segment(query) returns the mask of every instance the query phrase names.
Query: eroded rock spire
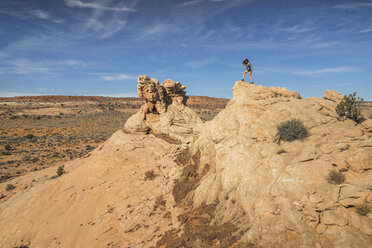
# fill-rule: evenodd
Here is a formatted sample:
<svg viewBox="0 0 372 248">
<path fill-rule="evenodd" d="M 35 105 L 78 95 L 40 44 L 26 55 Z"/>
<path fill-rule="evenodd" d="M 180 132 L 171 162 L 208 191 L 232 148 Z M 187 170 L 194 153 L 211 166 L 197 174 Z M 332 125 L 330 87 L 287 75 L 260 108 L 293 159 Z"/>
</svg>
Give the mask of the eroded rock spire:
<svg viewBox="0 0 372 248">
<path fill-rule="evenodd" d="M 138 96 L 146 100 L 145 104 L 141 106 L 140 111 L 136 114 L 129 118 L 124 127 L 124 131 L 131 132 L 162 134 L 181 141 L 190 141 L 194 139 L 200 131 L 200 127 L 203 122 L 197 114 L 185 105 L 187 97 L 186 96 L 186 87 L 179 82 L 174 81 L 170 79 L 166 80 L 160 85 L 158 80 L 145 76 L 138 76 L 138 83 L 137 88 Z"/>
</svg>

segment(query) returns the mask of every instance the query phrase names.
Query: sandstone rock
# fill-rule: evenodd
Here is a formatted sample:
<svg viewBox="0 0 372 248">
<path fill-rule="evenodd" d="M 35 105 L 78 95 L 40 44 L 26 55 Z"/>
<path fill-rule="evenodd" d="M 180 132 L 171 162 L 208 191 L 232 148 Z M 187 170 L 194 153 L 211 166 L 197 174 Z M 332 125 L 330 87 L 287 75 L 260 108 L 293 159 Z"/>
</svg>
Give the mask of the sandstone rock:
<svg viewBox="0 0 372 248">
<path fill-rule="evenodd" d="M 342 215 L 342 211 L 325 211 L 321 219 L 321 222 L 326 225 L 330 225 L 345 226 L 349 223 L 347 221 Z"/>
<path fill-rule="evenodd" d="M 363 131 L 359 128 L 353 128 L 355 129 L 350 129 L 345 131 L 344 134 L 345 137 L 356 138 L 361 137 L 363 135 Z"/>
<path fill-rule="evenodd" d="M 342 99 L 343 101 L 344 96 L 336 91 L 332 90 L 326 90 L 323 97 L 324 99 L 332 101 L 338 104 Z"/>
<path fill-rule="evenodd" d="M 347 160 L 346 160 L 349 165 L 351 170 L 359 172 L 364 172 L 369 170 L 372 169 L 372 147 L 367 147 L 363 148 L 355 149 L 349 151 L 349 156 Z"/>
<path fill-rule="evenodd" d="M 164 88 L 160 86 L 158 80 L 154 79 L 151 79 L 147 76 L 139 76 L 138 79 L 137 92 L 139 97 L 145 99 L 146 103 L 141 108 L 144 114 L 150 113 L 154 113 L 157 114 L 162 113 L 166 111 L 165 107 L 166 107 L 165 97 L 164 92 Z"/>
<path fill-rule="evenodd" d="M 146 103 L 141 107 L 140 111 L 128 119 L 124 126 L 124 130 L 131 133 L 153 133 L 159 135 L 165 135 L 182 142 L 189 142 L 195 139 L 201 131 L 203 122 L 195 112 L 185 106 L 186 95 L 185 88 L 187 87 L 180 83 L 169 79 L 165 81 L 160 85 L 156 79 L 151 79 L 147 76 L 138 76 L 138 82 L 137 89 L 139 97 L 146 99 Z"/>
<path fill-rule="evenodd" d="M 299 93 L 298 92 L 290 91 L 285 88 L 280 87 L 274 88 L 276 87 L 270 87 L 269 89 L 273 92 L 275 97 L 279 96 L 282 97 L 290 97 L 294 98 L 301 99 L 301 97 Z"/>
<path fill-rule="evenodd" d="M 352 143 L 357 146 L 366 142 L 365 138 L 357 126 L 338 121 L 336 115 L 330 114 L 326 115 L 320 110 L 325 108 L 318 102 L 290 97 L 282 97 L 271 88 L 243 83 L 237 81 L 233 89 L 233 97 L 225 109 L 218 114 L 212 121 L 204 124 L 206 128 L 193 145 L 195 150 L 201 151 L 201 157 L 210 158 L 201 161 L 201 168 L 206 164 L 213 165 L 193 193 L 193 202 L 195 207 L 214 202 L 221 202 L 227 192 L 235 197 L 237 207 L 241 207 L 249 218 L 249 232 L 241 238 L 246 242 L 254 242 L 254 237 L 260 236 L 260 246 L 270 246 L 273 238 L 284 234 L 284 229 L 289 228 L 298 233 L 306 233 L 310 236 L 300 235 L 304 239 L 300 246 L 305 244 L 307 239 L 320 242 L 317 235 L 321 233 L 334 244 L 338 244 L 335 233 L 349 232 L 354 234 L 354 230 L 348 228 L 348 214 L 339 203 L 339 197 L 345 205 L 348 198 L 342 193 L 341 198 L 339 186 L 327 183 L 326 178 L 330 170 L 335 166 L 346 173 L 349 167 L 357 168 L 356 162 L 368 160 L 357 155 L 360 151 L 350 148 Z M 278 149 L 275 131 L 278 123 L 292 118 L 299 118 L 310 130 L 310 136 L 303 141 L 287 142 L 280 145 L 287 153 L 275 154 Z M 275 228 L 265 228 L 262 223 L 273 223 L 275 205 L 280 209 L 280 218 L 275 218 Z M 360 246 L 365 247 L 370 239 L 364 234 L 357 234 Z M 325 106 L 334 113 L 335 102 L 321 98 Z M 367 173 L 366 178 L 372 179 L 371 170 L 360 170 L 356 169 L 357 173 L 363 172 Z M 337 95 L 328 92 L 326 98 L 336 100 Z M 226 212 L 220 211 L 216 216 L 226 216 Z M 364 195 L 369 190 L 358 187 Z M 226 221 L 235 221 L 234 216 L 230 216 Z M 364 183 L 352 180 L 353 184 Z M 347 137 L 343 134 L 349 129 Z M 320 219 L 318 213 L 323 213 Z M 317 230 L 312 232 L 317 225 Z M 363 162 L 363 166 L 369 167 Z M 265 229 L 265 235 L 261 234 Z"/>
<path fill-rule="evenodd" d="M 328 227 L 324 224 L 321 223 L 317 225 L 316 230 L 319 234 L 321 234 L 325 232 L 327 228 Z"/>
<path fill-rule="evenodd" d="M 372 132 L 372 119 L 368 119 L 364 121 L 363 120 L 362 125 L 365 129 L 366 130 L 370 133 Z"/>
<path fill-rule="evenodd" d="M 339 199 L 340 204 L 341 204 L 346 207 L 350 207 L 359 204 L 364 201 L 368 194 L 369 193 L 365 192 L 363 188 L 360 188 L 354 185 L 348 185 L 346 186 L 341 188 Z"/>
<path fill-rule="evenodd" d="M 337 105 L 335 102 L 324 99 L 325 98 L 310 97 L 308 100 L 312 102 L 314 102 L 320 105 L 322 107 L 318 109 L 322 114 L 327 115 L 332 117 L 336 117 L 338 116 L 336 113 L 335 109 Z M 322 110 L 324 109 L 328 111 L 326 111 Z"/>
<path fill-rule="evenodd" d="M 175 218 L 180 211 L 175 205 L 174 199 L 169 192 L 183 169 L 175 163 L 175 157 L 176 146 L 151 135 L 126 134 L 118 130 L 110 139 L 90 153 L 89 157 L 72 161 L 66 164 L 65 169 L 67 173 L 55 179 L 50 179 L 50 175 L 55 175 L 56 168 L 52 167 L 41 182 L 30 189 L 24 190 L 0 205 L 0 247 L 12 247 L 30 244 L 30 247 L 106 247 L 111 241 L 113 247 L 124 247 L 130 245 L 136 247 L 154 247 L 158 238 L 153 239 L 153 235 L 160 235 L 172 227 L 177 227 L 177 220 L 169 218 L 163 218 L 160 209 L 152 210 L 157 198 L 162 197 L 164 201 L 163 207 L 165 212 L 169 211 Z M 155 179 L 146 181 L 142 179 L 146 172 L 154 169 Z M 31 181 L 30 174 L 18 179 Z M 146 245 L 142 244 L 145 239 Z"/>
</svg>

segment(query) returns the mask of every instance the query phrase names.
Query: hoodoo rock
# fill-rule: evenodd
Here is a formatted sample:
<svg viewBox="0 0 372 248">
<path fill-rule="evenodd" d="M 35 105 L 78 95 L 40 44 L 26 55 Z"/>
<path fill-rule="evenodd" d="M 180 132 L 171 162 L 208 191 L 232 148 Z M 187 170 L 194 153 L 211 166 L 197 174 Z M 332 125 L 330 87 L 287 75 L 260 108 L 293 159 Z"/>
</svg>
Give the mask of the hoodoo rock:
<svg viewBox="0 0 372 248">
<path fill-rule="evenodd" d="M 184 105 L 185 85 L 167 79 L 163 84 L 146 76 L 140 76 L 138 80 L 138 95 L 147 101 L 126 123 L 123 129 L 116 132 L 110 139 L 90 153 L 88 157 L 69 162 L 65 167 L 67 173 L 54 179 L 42 176 L 49 170 L 38 171 L 15 179 L 12 183 L 17 186 L 26 181 L 32 182 L 33 186 L 19 192 L 0 204 L 0 243 L 0 247 L 17 247 L 23 245 L 30 247 L 263 247 L 372 247 L 372 142 L 371 123 L 357 124 L 349 120 L 339 121 L 334 109 L 341 96 L 338 92 L 329 91 L 321 98 L 304 99 L 297 93 L 282 88 L 266 87 L 238 81 L 233 88 L 233 97 L 224 109 L 212 120 L 205 123 L 190 109 Z M 278 130 L 278 125 L 293 119 L 300 121 L 308 132 L 308 136 L 290 142 L 282 139 Z"/>
<path fill-rule="evenodd" d="M 169 79 L 165 81 L 160 85 L 157 79 L 151 79 L 147 76 L 139 76 L 138 81 L 137 90 L 139 97 L 147 100 L 138 113 L 130 117 L 125 124 L 124 129 L 125 131 L 133 133 L 151 133 L 165 135 L 179 141 L 191 141 L 195 139 L 201 131 L 201 129 L 203 122 L 199 116 L 192 110 L 185 106 L 186 98 L 185 86 L 178 82 Z"/>
</svg>

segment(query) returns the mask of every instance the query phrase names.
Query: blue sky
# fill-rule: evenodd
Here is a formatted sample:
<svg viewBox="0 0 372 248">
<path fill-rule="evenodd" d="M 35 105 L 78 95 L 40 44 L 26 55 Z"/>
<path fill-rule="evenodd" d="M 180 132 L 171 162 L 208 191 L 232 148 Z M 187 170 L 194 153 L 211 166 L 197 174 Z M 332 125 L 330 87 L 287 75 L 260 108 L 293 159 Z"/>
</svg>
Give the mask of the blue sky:
<svg viewBox="0 0 372 248">
<path fill-rule="evenodd" d="M 326 89 L 333 89 L 345 94 L 357 91 L 359 96 L 372 101 L 372 0 L 349 1 L 291 0 L 98 0 L 0 0 L 0 96 L 60 94 L 73 95 L 136 96 L 136 78 L 140 75 L 148 75 L 162 82 L 169 78 L 185 84 L 189 95 L 199 95 L 231 98 L 231 89 L 236 81 L 241 79 L 244 68 L 241 63 L 244 58 L 249 58 L 253 66 L 253 78 L 256 84 L 285 87 L 299 92 L 303 97 L 321 97 Z"/>
</svg>

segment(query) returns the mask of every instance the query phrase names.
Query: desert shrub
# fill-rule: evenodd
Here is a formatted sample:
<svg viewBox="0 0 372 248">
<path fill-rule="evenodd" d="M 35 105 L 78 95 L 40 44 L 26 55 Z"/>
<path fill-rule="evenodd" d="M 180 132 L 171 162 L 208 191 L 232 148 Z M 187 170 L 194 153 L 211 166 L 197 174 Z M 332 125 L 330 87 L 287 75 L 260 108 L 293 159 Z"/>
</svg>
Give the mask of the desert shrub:
<svg viewBox="0 0 372 248">
<path fill-rule="evenodd" d="M 9 191 L 13 190 L 15 187 L 15 186 L 11 184 L 7 184 L 6 186 L 6 190 Z"/>
<path fill-rule="evenodd" d="M 26 155 L 22 157 L 22 161 L 30 161 L 31 160 L 31 156 L 27 155 Z"/>
<path fill-rule="evenodd" d="M 181 176 L 178 180 L 178 182 L 183 182 L 188 181 L 188 178 L 185 176 Z"/>
<path fill-rule="evenodd" d="M 156 177 L 155 172 L 154 174 L 154 170 L 149 171 L 145 172 L 145 180 L 151 180 L 151 181 L 155 179 Z"/>
<path fill-rule="evenodd" d="M 4 146 L 5 150 L 9 151 L 10 149 L 11 151 L 11 145 L 8 144 Z"/>
<path fill-rule="evenodd" d="M 29 134 L 25 136 L 27 139 L 33 139 L 34 137 L 34 135 L 33 134 Z"/>
<path fill-rule="evenodd" d="M 89 151 L 93 150 L 94 148 L 94 147 L 88 144 L 87 146 L 86 144 L 86 150 Z"/>
<path fill-rule="evenodd" d="M 342 183 L 345 182 L 345 178 L 343 174 L 339 172 L 335 171 L 330 171 L 326 179 L 327 179 L 328 182 L 332 184 L 336 184 L 337 185 Z"/>
<path fill-rule="evenodd" d="M 57 173 L 57 176 L 60 176 L 64 174 L 65 173 L 64 169 L 64 165 L 60 166 L 59 166 L 56 173 Z"/>
<path fill-rule="evenodd" d="M 286 151 L 282 148 L 281 148 L 277 151 L 277 155 L 278 154 L 286 153 Z"/>
<path fill-rule="evenodd" d="M 2 151 L 1 154 L 4 155 L 10 155 L 12 154 L 8 151 Z"/>
<path fill-rule="evenodd" d="M 368 214 L 371 210 L 367 203 L 363 203 L 358 205 L 355 207 L 356 212 L 360 215 L 363 215 L 364 216 Z"/>
<path fill-rule="evenodd" d="M 294 119 L 280 123 L 277 127 L 280 138 L 280 140 L 287 141 L 293 141 L 298 139 L 300 140 L 306 138 L 309 134 L 307 129 L 301 121 L 297 119 Z"/>
<path fill-rule="evenodd" d="M 343 119 L 349 118 L 350 119 L 354 120 L 356 123 L 360 123 L 364 119 L 362 115 L 361 108 L 360 106 L 363 101 L 363 99 L 362 98 L 356 97 L 356 92 L 354 92 L 354 93 L 347 96 L 344 96 L 344 98 L 336 107 L 336 111 L 339 116 Z"/>
</svg>

